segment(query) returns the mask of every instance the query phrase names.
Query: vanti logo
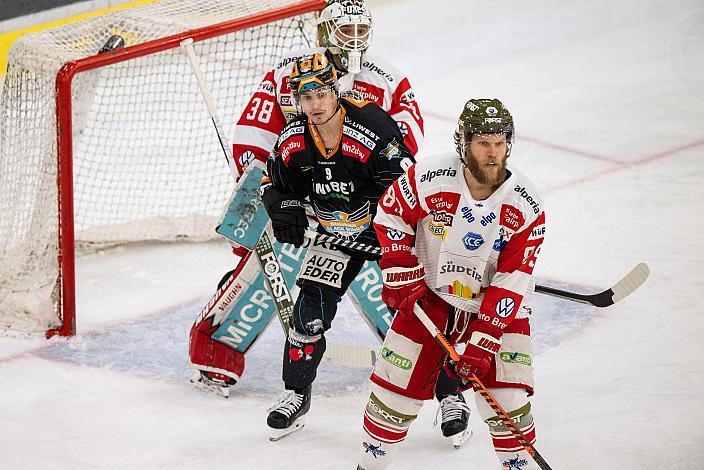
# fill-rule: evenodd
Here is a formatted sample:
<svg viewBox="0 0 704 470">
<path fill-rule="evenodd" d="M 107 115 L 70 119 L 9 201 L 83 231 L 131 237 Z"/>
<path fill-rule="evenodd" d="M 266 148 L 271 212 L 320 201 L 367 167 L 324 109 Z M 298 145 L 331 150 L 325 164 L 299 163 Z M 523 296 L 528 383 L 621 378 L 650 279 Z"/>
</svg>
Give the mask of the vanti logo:
<svg viewBox="0 0 704 470">
<path fill-rule="evenodd" d="M 501 352 L 499 356 L 501 361 L 507 363 L 519 364 L 528 366 L 532 366 L 532 361 L 530 355 L 525 354 L 517 352 Z"/>
<path fill-rule="evenodd" d="M 406 235 L 405 233 L 397 229 L 389 228 L 387 228 L 387 238 L 393 241 L 399 241 L 404 239 Z"/>
<path fill-rule="evenodd" d="M 506 318 L 510 316 L 514 311 L 515 303 L 514 299 L 508 297 L 504 297 L 499 300 L 496 305 L 495 311 L 498 316 L 502 318 Z"/>
<path fill-rule="evenodd" d="M 463 238 L 463 242 L 467 250 L 474 251 L 481 247 L 485 242 L 481 234 L 476 233 L 472 232 L 468 232 Z"/>
<path fill-rule="evenodd" d="M 450 168 L 444 168 L 446 169 L 431 170 L 427 172 L 421 177 L 420 182 L 426 182 L 424 181 L 430 182 L 436 177 L 444 176 L 445 177 L 455 177 L 457 173 L 456 169 Z"/>
<path fill-rule="evenodd" d="M 410 370 L 414 363 L 409 359 L 402 356 L 398 354 L 386 347 L 383 347 L 381 354 L 382 358 L 393 365 L 403 370 Z"/>
</svg>

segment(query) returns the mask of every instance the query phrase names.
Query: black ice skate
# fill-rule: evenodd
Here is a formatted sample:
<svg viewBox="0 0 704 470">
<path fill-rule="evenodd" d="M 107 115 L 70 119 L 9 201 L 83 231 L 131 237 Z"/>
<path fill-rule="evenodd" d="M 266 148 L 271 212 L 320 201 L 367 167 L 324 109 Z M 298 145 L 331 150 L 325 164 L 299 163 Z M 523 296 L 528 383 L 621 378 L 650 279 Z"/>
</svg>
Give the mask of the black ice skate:
<svg viewBox="0 0 704 470">
<path fill-rule="evenodd" d="M 230 387 L 236 384 L 236 380 L 230 377 L 217 373 L 200 370 L 197 370 L 191 380 L 191 382 L 198 388 L 207 392 L 215 393 L 224 398 L 229 398 Z"/>
<path fill-rule="evenodd" d="M 470 409 L 466 403 L 462 393 L 458 392 L 448 396 L 441 400 L 436 417 L 435 424 L 437 427 L 438 417 L 441 413 L 442 419 L 440 426 L 443 435 L 451 440 L 454 447 L 458 449 L 468 440 L 472 433 L 469 423 Z"/>
<path fill-rule="evenodd" d="M 270 441 L 276 441 L 302 428 L 305 423 L 305 414 L 310 410 L 311 389 L 310 385 L 301 391 L 285 390 L 275 405 L 269 409 L 270 412 L 267 419 L 267 424 L 270 429 Z"/>
</svg>

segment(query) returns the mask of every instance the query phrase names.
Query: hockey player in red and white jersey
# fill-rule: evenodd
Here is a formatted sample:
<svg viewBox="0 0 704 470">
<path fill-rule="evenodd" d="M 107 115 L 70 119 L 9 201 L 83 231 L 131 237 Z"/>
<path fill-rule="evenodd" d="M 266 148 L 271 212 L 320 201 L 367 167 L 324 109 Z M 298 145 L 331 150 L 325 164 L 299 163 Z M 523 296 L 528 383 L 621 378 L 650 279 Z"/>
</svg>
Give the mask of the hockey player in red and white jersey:
<svg viewBox="0 0 704 470">
<path fill-rule="evenodd" d="M 404 137 L 404 144 L 414 156 L 423 142 L 423 120 L 408 78 L 388 62 L 367 52 L 372 36 L 372 18 L 363 0 L 328 0 L 317 21 L 319 47 L 292 51 L 286 55 L 266 74 L 238 120 L 233 139 L 233 155 L 240 169 L 246 166 L 255 158 L 265 162 L 281 131 L 289 120 L 300 112 L 295 103 L 289 85 L 289 79 L 294 61 L 298 58 L 316 53 L 326 53 L 333 62 L 338 73 L 338 81 L 341 93 L 362 100 L 373 102 L 386 111 L 397 123 Z"/>
<path fill-rule="evenodd" d="M 495 99 L 470 99 L 461 113 L 455 139 L 457 153 L 423 159 L 413 166 L 386 191 L 373 222 L 383 253 L 380 261 L 384 282 L 382 297 L 388 306 L 398 310 L 371 377 L 372 394 L 365 410 L 359 468 L 366 470 L 386 469 L 424 402 L 432 398 L 435 379 L 442 368 L 464 380 L 475 374 L 483 382 L 529 440 L 534 443 L 535 431 L 529 398 L 533 391 L 532 359 L 529 321 L 534 283 L 532 274 L 545 233 L 545 217 L 541 200 L 534 186 L 519 172 L 505 165 L 512 148 L 514 129 L 512 116 L 501 102 Z M 480 413 L 488 426 L 501 467 L 524 470 L 540 468 L 478 395 L 476 400 Z M 412 312 L 417 301 L 451 343 L 465 347 L 458 363 L 451 362 L 441 347 Z"/>
</svg>

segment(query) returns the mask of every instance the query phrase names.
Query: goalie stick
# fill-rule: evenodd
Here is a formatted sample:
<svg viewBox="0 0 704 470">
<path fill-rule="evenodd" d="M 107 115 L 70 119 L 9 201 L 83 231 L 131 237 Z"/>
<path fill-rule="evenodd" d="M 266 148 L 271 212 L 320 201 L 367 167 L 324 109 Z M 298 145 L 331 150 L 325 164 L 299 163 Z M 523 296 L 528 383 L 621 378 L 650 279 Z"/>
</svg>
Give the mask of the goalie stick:
<svg viewBox="0 0 704 470">
<path fill-rule="evenodd" d="M 536 292 L 572 301 L 589 304 L 598 307 L 608 307 L 628 296 L 642 285 L 649 276 L 649 269 L 646 263 L 638 263 L 630 272 L 614 285 L 602 292 L 595 294 L 581 294 L 546 286 L 535 284 Z M 306 231 L 305 235 L 309 240 L 331 244 L 351 249 L 379 255 L 382 253 L 380 248 L 352 241 L 342 240 L 332 236 L 310 231 Z"/>
<path fill-rule="evenodd" d="M 268 289 L 274 301 L 276 310 L 284 331 L 287 337 L 293 309 L 293 303 L 290 291 L 282 275 L 281 268 L 268 235 L 265 230 L 254 247 L 255 253 L 261 266 Z M 230 171 L 235 180 L 241 185 L 246 178 L 239 179 L 240 174 L 235 163 L 231 148 L 226 138 L 217 114 L 213 99 L 208 88 L 194 51 L 192 38 L 187 38 L 180 43 L 188 59 L 196 79 L 210 117 L 213 124 Z M 351 367 L 372 367 L 376 357 L 374 349 L 366 347 L 328 343 L 323 358 L 335 364 Z"/>
<path fill-rule="evenodd" d="M 480 394 L 481 396 L 503 422 L 516 439 L 536 462 L 541 469 L 546 470 L 551 470 L 551 468 L 513 421 L 480 380 L 473 373 L 469 380 L 475 392 Z M 456 350 L 447 340 L 419 305 L 415 303 L 414 308 L 414 313 L 431 335 L 433 335 L 454 362 L 458 362 L 460 357 Z"/>
</svg>

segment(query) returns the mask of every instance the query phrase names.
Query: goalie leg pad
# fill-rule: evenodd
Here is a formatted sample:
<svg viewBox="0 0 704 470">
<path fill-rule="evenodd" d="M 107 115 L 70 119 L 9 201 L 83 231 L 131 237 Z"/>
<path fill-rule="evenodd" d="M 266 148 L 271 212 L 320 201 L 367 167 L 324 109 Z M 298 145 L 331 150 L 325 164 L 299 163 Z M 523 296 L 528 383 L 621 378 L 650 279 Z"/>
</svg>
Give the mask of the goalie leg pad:
<svg viewBox="0 0 704 470">
<path fill-rule="evenodd" d="M 189 353 L 191 362 L 196 368 L 200 370 L 221 374 L 238 381 L 244 372 L 245 364 L 244 353 L 235 350 L 224 344 L 213 340 L 208 331 L 199 331 L 200 324 L 194 324 L 191 329 L 190 334 Z"/>
</svg>

